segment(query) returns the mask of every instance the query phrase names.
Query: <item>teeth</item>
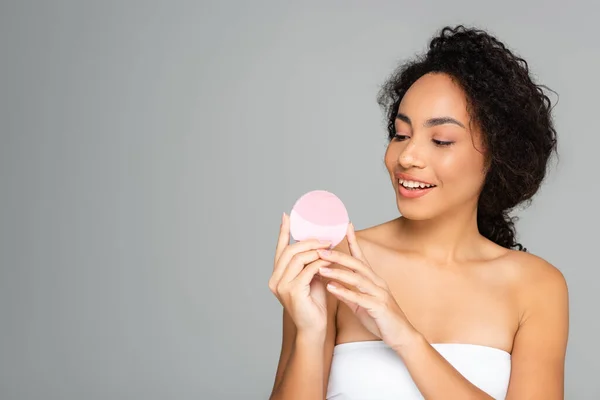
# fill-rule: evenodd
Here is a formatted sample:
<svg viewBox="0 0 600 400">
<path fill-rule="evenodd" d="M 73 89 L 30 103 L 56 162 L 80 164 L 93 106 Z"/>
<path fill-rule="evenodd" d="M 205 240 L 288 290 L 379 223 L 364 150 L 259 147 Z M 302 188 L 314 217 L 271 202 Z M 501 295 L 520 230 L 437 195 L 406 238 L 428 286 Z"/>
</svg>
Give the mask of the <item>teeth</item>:
<svg viewBox="0 0 600 400">
<path fill-rule="evenodd" d="M 411 181 L 400 179 L 399 179 L 398 183 L 407 188 L 427 188 L 435 186 L 436 185 L 422 183 L 422 182 Z"/>
</svg>

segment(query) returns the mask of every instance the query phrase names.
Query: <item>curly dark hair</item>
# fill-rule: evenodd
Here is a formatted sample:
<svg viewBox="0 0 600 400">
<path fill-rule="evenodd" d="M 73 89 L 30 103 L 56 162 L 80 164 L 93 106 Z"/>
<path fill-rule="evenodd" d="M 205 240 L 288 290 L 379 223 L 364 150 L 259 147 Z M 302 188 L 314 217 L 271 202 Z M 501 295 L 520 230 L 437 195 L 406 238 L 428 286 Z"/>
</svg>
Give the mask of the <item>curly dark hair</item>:
<svg viewBox="0 0 600 400">
<path fill-rule="evenodd" d="M 488 167 L 484 184 L 478 200 L 477 222 L 479 231 L 483 236 L 504 247 L 527 251 L 521 244 L 516 242 L 515 217 L 510 218 L 509 213 L 520 203 L 529 204 L 545 178 L 549 159 L 557 146 L 556 133 L 553 122 L 551 101 L 543 90 L 546 86 L 536 84 L 531 77 L 527 62 L 516 55 L 495 37 L 482 30 L 459 25 L 455 27 L 445 27 L 430 41 L 427 53 L 400 65 L 382 87 L 377 98 L 379 105 L 385 110 L 389 140 L 394 138 L 396 116 L 400 102 L 411 85 L 426 73 L 446 73 L 465 91 L 470 119 L 481 129 L 486 150 L 486 163 Z"/>
</svg>

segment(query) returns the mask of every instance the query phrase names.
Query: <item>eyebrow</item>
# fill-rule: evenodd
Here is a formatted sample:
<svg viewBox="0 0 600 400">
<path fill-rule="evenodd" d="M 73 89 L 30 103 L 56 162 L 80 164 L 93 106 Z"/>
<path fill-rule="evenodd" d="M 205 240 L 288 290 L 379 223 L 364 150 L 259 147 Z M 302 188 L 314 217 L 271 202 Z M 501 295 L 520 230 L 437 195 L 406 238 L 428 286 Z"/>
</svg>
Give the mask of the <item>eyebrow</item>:
<svg viewBox="0 0 600 400">
<path fill-rule="evenodd" d="M 441 125 L 446 124 L 454 124 L 463 128 L 466 129 L 464 125 L 456 119 L 449 117 L 437 117 L 428 119 L 424 124 L 423 127 L 427 128 Z M 397 113 L 396 119 L 400 120 L 408 124 L 412 127 L 412 123 L 409 117 L 401 113 Z"/>
</svg>

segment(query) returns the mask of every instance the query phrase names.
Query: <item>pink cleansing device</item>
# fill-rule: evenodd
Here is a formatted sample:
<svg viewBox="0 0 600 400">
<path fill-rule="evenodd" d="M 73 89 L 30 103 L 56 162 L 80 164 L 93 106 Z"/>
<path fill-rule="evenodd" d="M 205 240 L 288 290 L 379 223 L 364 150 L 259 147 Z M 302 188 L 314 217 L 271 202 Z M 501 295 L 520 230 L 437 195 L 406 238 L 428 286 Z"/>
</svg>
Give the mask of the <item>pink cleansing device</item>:
<svg viewBox="0 0 600 400">
<path fill-rule="evenodd" d="M 312 238 L 324 241 L 329 241 L 333 247 L 340 243 L 346 235 L 349 222 L 349 217 L 345 206 L 341 200 L 334 194 L 323 190 L 316 190 L 307 193 L 302 196 L 296 201 L 290 214 L 290 233 L 294 240 L 300 241 Z"/>
</svg>

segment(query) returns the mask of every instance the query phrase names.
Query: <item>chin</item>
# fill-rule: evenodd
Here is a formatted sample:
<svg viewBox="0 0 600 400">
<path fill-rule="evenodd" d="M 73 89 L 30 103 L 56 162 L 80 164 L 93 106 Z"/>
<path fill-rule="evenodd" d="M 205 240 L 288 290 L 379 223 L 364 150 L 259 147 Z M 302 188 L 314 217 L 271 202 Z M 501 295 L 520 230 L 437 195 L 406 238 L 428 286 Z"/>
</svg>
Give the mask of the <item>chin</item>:
<svg viewBox="0 0 600 400">
<path fill-rule="evenodd" d="M 409 204 L 412 200 L 400 199 L 397 202 L 397 206 L 398 210 L 402 216 L 406 219 L 416 221 L 421 221 L 430 220 L 434 218 L 438 214 L 429 206 L 425 204 L 415 204 L 417 203 Z"/>
</svg>

